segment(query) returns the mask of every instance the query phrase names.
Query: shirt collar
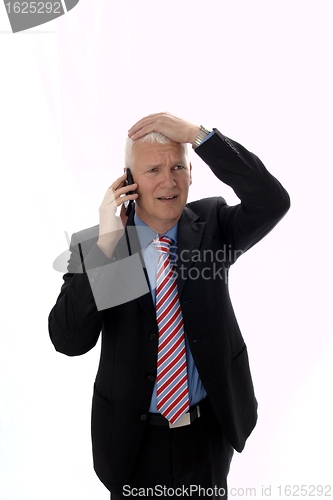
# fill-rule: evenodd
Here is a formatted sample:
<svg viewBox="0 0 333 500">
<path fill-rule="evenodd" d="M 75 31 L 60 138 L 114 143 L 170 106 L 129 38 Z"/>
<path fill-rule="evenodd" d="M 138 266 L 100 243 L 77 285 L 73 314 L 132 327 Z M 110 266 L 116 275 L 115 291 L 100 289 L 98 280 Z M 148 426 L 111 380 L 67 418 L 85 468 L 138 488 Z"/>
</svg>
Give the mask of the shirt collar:
<svg viewBox="0 0 333 500">
<path fill-rule="evenodd" d="M 164 234 L 158 234 L 138 217 L 136 213 L 134 215 L 134 223 L 136 227 L 141 248 L 143 250 L 151 243 L 154 238 L 164 235 L 174 240 L 175 244 L 177 243 L 178 222 Z"/>
</svg>

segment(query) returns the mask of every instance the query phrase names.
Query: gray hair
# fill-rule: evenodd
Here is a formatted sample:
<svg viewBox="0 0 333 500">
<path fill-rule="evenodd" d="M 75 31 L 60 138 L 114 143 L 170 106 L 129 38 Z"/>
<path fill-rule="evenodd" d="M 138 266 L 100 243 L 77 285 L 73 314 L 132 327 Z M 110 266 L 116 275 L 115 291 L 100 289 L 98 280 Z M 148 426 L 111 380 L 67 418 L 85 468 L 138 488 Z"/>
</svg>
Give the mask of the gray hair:
<svg viewBox="0 0 333 500">
<path fill-rule="evenodd" d="M 130 169 L 132 166 L 132 148 L 135 142 L 146 142 L 153 143 L 166 144 L 175 141 L 173 141 L 164 135 L 160 133 L 156 132 L 152 132 L 145 135 L 136 141 L 132 140 L 128 135 L 126 138 L 124 151 L 125 167 Z M 180 143 L 184 150 L 185 156 L 190 162 L 188 145 L 185 143 Z"/>
</svg>

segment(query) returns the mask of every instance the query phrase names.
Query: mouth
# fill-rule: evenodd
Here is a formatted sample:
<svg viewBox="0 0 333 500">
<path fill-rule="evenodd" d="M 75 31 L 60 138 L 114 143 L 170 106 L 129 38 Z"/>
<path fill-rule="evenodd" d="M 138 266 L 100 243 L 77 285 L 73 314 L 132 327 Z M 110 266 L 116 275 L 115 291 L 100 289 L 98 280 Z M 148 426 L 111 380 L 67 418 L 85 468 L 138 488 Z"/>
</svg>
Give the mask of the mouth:
<svg viewBox="0 0 333 500">
<path fill-rule="evenodd" d="M 177 198 L 177 195 L 173 195 L 171 196 L 159 197 L 156 199 L 163 201 L 168 201 L 173 200 Z"/>
</svg>

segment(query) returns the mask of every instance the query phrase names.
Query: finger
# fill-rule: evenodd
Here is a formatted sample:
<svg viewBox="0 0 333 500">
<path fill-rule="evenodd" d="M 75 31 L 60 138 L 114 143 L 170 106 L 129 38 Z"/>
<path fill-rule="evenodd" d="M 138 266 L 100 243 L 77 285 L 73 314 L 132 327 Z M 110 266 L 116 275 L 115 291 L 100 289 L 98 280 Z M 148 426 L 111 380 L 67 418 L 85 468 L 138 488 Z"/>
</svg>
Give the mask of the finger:
<svg viewBox="0 0 333 500">
<path fill-rule="evenodd" d="M 128 201 L 137 199 L 138 198 L 138 194 L 136 193 L 135 193 L 128 195 L 124 195 L 120 197 L 119 196 L 116 200 L 117 207 L 118 207 Z"/>
<path fill-rule="evenodd" d="M 122 205 L 126 202 L 132 200 L 134 200 L 138 198 L 138 194 L 137 193 L 133 193 L 128 195 L 125 195 L 115 198 L 113 191 L 110 188 L 110 194 L 108 199 L 105 199 L 99 208 L 100 213 L 110 213 L 111 209 L 115 214 L 117 210 L 118 207 Z"/>
<path fill-rule="evenodd" d="M 127 176 L 125 172 L 124 174 L 115 181 L 111 185 L 106 192 L 105 195 L 103 199 L 103 203 L 111 196 L 112 198 L 112 194 L 110 193 L 113 193 L 118 189 L 123 186 Z"/>
<path fill-rule="evenodd" d="M 109 187 L 115 191 L 117 189 L 122 186 L 126 179 L 127 175 L 125 172 L 124 174 L 115 181 L 114 180 L 113 184 Z"/>
<path fill-rule="evenodd" d="M 125 179 L 126 181 L 127 174 L 125 173 L 119 178 L 110 186 L 105 194 L 102 204 L 112 202 L 115 198 L 129 191 L 133 191 L 139 186 L 135 183 L 130 185 L 124 185 Z"/>
<path fill-rule="evenodd" d="M 118 197 L 128 193 L 131 191 L 135 191 L 137 189 L 138 185 L 137 183 L 132 183 L 134 184 L 127 185 L 116 190 L 114 193 L 115 198 L 119 198 Z"/>
<path fill-rule="evenodd" d="M 125 226 L 128 218 L 126 215 L 126 209 L 124 204 L 122 204 L 120 212 L 120 218 L 122 222 L 123 226 Z"/>
<path fill-rule="evenodd" d="M 152 132 L 160 132 L 159 125 L 156 121 L 153 122 L 140 125 L 138 128 L 135 128 L 128 134 L 131 139 L 135 141 L 148 134 Z"/>
<path fill-rule="evenodd" d="M 129 130 L 128 132 L 129 132 L 133 129 L 139 126 L 139 127 L 144 123 L 151 122 L 162 113 L 155 113 L 146 116 L 137 121 Z"/>
<path fill-rule="evenodd" d="M 127 194 L 129 190 L 130 191 L 134 191 L 138 184 L 132 184 L 134 185 L 127 186 L 115 192 L 110 187 L 108 190 L 104 198 L 100 208 L 106 208 L 110 206 L 114 205 L 115 209 L 123 203 L 129 200 L 134 199 L 138 197 L 137 193 Z"/>
<path fill-rule="evenodd" d="M 157 131 L 158 123 L 162 116 L 167 113 L 155 113 L 157 114 L 152 114 L 145 117 L 140 120 L 129 129 L 128 133 L 129 137 L 130 137 L 134 140 L 133 136 L 135 135 L 137 139 L 138 138 L 149 133 L 153 131 Z"/>
<path fill-rule="evenodd" d="M 153 122 L 145 120 L 141 120 L 141 121 L 134 125 L 128 132 L 128 136 L 133 139 L 133 136 L 139 133 L 144 131 L 145 128 L 153 123 Z"/>
</svg>

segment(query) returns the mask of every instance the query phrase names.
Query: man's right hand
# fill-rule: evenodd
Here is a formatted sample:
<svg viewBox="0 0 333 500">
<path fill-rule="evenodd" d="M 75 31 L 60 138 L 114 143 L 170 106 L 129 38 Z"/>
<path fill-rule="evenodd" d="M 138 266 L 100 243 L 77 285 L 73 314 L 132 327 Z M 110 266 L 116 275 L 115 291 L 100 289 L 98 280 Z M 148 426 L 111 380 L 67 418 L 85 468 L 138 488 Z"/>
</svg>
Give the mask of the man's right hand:
<svg viewBox="0 0 333 500">
<path fill-rule="evenodd" d="M 98 246 L 107 257 L 111 258 L 114 250 L 119 240 L 124 235 L 124 228 L 128 218 L 125 213 L 124 201 L 134 200 L 139 196 L 135 193 L 131 194 L 126 194 L 137 189 L 137 184 L 126 185 L 126 172 L 121 177 L 116 180 L 110 187 L 106 193 L 102 203 L 99 209 L 99 216 L 100 220 L 99 229 L 99 237 L 97 243 Z M 120 217 L 116 215 L 117 208 L 121 205 Z"/>
</svg>

